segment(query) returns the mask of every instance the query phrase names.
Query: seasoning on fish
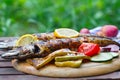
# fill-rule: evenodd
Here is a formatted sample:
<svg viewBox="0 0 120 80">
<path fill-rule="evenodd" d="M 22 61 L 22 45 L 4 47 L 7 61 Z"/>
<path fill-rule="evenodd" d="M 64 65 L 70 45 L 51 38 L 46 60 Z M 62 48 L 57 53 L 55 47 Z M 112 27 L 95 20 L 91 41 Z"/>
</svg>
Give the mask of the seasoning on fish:
<svg viewBox="0 0 120 80">
<path fill-rule="evenodd" d="M 56 39 L 56 38 L 53 33 L 36 33 L 32 35 L 36 37 L 37 37 L 38 40 L 42 40 L 45 41 L 52 39 Z"/>
<path fill-rule="evenodd" d="M 12 59 L 15 58 L 20 59 L 24 59 L 38 57 L 44 57 L 48 55 L 52 52 L 63 48 L 70 48 L 68 49 L 72 50 L 76 51 L 81 44 L 81 43 L 85 42 L 90 43 L 95 43 L 100 45 L 98 46 L 102 46 L 100 47 L 105 46 L 110 44 L 114 44 L 120 46 L 120 44 L 108 38 L 106 38 L 95 36 L 97 37 L 93 36 L 89 37 L 85 37 L 81 36 L 82 37 L 70 38 L 58 39 L 54 39 L 46 41 L 40 41 L 32 44 L 17 48 L 14 48 L 14 49 L 7 52 L 2 55 L 0 55 L 4 58 Z"/>
<path fill-rule="evenodd" d="M 38 39 L 37 42 L 38 40 L 40 41 L 43 40 L 41 41 L 46 41 L 54 39 L 60 39 L 62 38 L 58 38 L 53 34 L 55 33 L 38 33 L 34 34 L 31 34 Z M 0 42 L 0 50 L 10 50 L 16 47 L 20 47 L 18 46 L 16 46 L 16 41 L 18 40 L 15 40 L 11 42 Z M 83 37 L 85 42 L 86 39 L 87 41 L 87 37 L 91 37 L 102 38 L 106 38 L 106 37 L 99 36 L 91 34 L 79 34 L 78 37 Z M 107 38 L 109 39 L 110 39 L 112 38 Z M 76 38 L 77 38 L 77 37 L 76 36 Z M 28 42 L 29 42 L 29 41 L 28 40 Z"/>
</svg>

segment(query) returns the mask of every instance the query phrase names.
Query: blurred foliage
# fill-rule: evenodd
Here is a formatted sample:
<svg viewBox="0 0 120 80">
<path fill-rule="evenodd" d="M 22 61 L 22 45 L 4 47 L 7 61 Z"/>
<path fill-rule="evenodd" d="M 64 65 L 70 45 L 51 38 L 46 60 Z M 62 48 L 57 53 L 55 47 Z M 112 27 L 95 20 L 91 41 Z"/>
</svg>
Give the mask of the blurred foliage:
<svg viewBox="0 0 120 80">
<path fill-rule="evenodd" d="M 53 31 L 55 28 L 66 27 L 75 29 L 79 31 L 81 28 L 85 27 L 89 29 L 91 29 L 97 26 L 101 26 L 106 24 L 110 24 L 115 25 L 119 27 L 120 23 L 120 10 L 119 6 L 120 4 L 120 0 L 0 0 L 0 36 L 19 36 L 28 33 L 32 33 L 49 32 Z"/>
</svg>

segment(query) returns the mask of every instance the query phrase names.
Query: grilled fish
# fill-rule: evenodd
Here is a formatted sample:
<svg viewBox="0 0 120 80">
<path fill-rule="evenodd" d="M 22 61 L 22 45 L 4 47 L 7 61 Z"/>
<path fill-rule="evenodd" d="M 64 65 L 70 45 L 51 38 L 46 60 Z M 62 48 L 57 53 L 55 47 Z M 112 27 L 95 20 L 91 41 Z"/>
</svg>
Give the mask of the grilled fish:
<svg viewBox="0 0 120 80">
<path fill-rule="evenodd" d="M 38 40 L 42 40 L 45 41 L 53 39 L 60 39 L 53 34 L 55 33 L 50 32 L 52 33 L 39 33 L 31 34 L 36 37 L 37 37 Z M 107 38 L 107 37 L 95 35 L 93 34 L 80 34 L 76 37 L 96 37 Z M 109 37 L 109 39 L 110 39 L 110 38 Z"/>
<path fill-rule="evenodd" d="M 61 39 L 56 37 L 55 37 L 54 33 L 36 33 L 31 35 L 35 36 L 39 41 L 43 40 L 41 41 L 47 41 L 53 39 Z M 16 47 L 20 47 L 19 46 L 15 46 L 15 44 L 17 40 L 18 39 L 8 42 L 0 42 L 0 50 L 10 50 Z M 92 34 L 79 34 L 78 37 L 98 37 L 97 35 L 92 35 L 94 34 L 90 35 Z M 107 38 L 105 37 L 99 36 L 100 39 L 101 38 Z M 76 36 L 76 38 L 77 38 L 77 37 Z M 109 38 L 108 37 L 108 39 L 109 39 Z"/>
<path fill-rule="evenodd" d="M 54 33 L 34 33 L 36 34 L 31 34 L 36 37 L 37 37 L 38 40 L 41 40 L 46 41 L 52 39 L 56 39 L 56 36 L 55 38 Z"/>
<path fill-rule="evenodd" d="M 53 39 L 46 41 L 39 41 L 32 44 L 27 45 L 22 47 L 14 48 L 14 49 L 7 52 L 1 55 L 3 58 L 14 59 L 12 58 L 20 59 L 24 59 L 38 57 L 44 57 L 48 55 L 52 52 L 56 50 L 58 50 L 64 48 L 70 48 L 68 49 L 76 51 L 79 46 L 84 42 L 90 43 L 94 43 L 99 44 L 102 48 L 102 46 L 106 46 L 110 44 L 114 44 L 119 46 L 120 48 L 120 44 L 110 39 L 97 36 L 86 37 L 80 36 L 81 37 L 71 38 L 57 39 Z"/>
</svg>

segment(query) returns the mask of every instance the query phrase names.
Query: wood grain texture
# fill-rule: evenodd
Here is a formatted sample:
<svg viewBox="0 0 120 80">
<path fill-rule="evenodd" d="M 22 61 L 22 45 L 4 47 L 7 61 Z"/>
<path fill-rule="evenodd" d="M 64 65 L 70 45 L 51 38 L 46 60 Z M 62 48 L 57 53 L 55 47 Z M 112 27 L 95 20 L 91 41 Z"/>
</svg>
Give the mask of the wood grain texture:
<svg viewBox="0 0 120 80">
<path fill-rule="evenodd" d="M 46 67 L 40 68 L 38 71 L 36 68 L 29 64 L 25 62 L 20 62 L 16 59 L 12 60 L 12 64 L 16 70 L 26 73 L 40 76 L 56 77 L 68 77 L 66 78 L 71 77 L 76 77 L 74 78 L 79 77 L 94 76 L 99 75 L 108 74 L 112 72 L 118 71 L 120 68 L 120 62 L 119 64 L 120 60 L 120 57 L 117 58 L 113 60 L 108 62 L 100 63 L 91 62 L 82 64 L 80 68 L 76 68 L 62 67 L 57 67 L 54 65 L 49 65 L 51 64 L 44 66 Z"/>
<path fill-rule="evenodd" d="M 0 68 L 11 68 L 12 66 L 11 62 L 0 62 Z"/>
<path fill-rule="evenodd" d="M 103 75 L 90 77 L 75 78 L 54 78 L 44 77 L 40 77 L 32 75 L 25 74 L 14 69 L 11 64 L 10 60 L 8 60 L 2 59 L 0 56 L 0 80 L 85 80 L 89 79 L 93 80 L 94 78 L 94 80 L 99 79 L 99 80 L 104 79 L 108 80 L 112 79 L 116 79 L 120 80 L 120 70 L 115 72 Z M 17 38 L 9 37 L 11 38 L 7 37 L 2 37 L 1 36 L 0 41 L 3 40 L 13 40 Z M 2 53 L 0 50 L 0 55 Z"/>
<path fill-rule="evenodd" d="M 18 76 L 17 74 L 11 75 L 13 74 L 9 75 L 0 75 L 0 80 L 9 80 L 7 79 L 12 80 L 97 80 L 95 79 L 99 80 L 97 79 L 101 80 L 104 79 L 105 80 L 109 80 L 113 79 L 116 80 L 120 80 L 120 76 L 119 78 L 120 74 L 120 72 L 117 73 L 115 72 L 113 73 L 104 75 L 91 77 L 87 77 L 77 78 L 55 78 L 43 77 L 39 77 L 37 76 L 24 74 L 24 75 L 19 74 Z M 117 74 L 119 73 L 119 75 Z M 113 77 L 113 75 L 114 75 L 114 76 Z"/>
<path fill-rule="evenodd" d="M 21 74 L 25 74 L 23 73 L 18 71 L 13 68 L 0 68 L 0 75 L 8 75 Z"/>
</svg>

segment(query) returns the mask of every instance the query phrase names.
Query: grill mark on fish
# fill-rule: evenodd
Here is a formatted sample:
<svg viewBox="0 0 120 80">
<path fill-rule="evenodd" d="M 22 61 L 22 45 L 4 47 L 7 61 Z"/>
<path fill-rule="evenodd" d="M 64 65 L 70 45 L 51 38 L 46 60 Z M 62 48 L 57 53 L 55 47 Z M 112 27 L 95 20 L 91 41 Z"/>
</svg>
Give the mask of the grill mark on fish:
<svg viewBox="0 0 120 80">
<path fill-rule="evenodd" d="M 32 35 L 38 38 L 38 40 L 48 41 L 46 40 L 57 39 L 58 39 L 54 34 L 53 32 L 49 33 L 36 33 Z M 103 36 L 101 36 L 90 34 L 80 34 L 76 37 L 85 37 L 83 38 L 88 37 L 93 37 L 104 38 L 111 39 Z"/>
<path fill-rule="evenodd" d="M 57 39 L 53 39 L 45 41 L 40 41 L 33 43 L 35 44 L 29 45 L 28 46 L 32 46 L 29 48 L 25 48 L 28 50 L 23 50 L 23 47 L 20 48 L 22 49 L 16 49 L 21 51 L 19 52 L 21 53 L 15 53 L 18 55 L 14 55 L 6 56 L 10 54 L 11 53 L 4 53 L 6 54 L 1 56 L 4 58 L 13 58 L 24 59 L 36 57 L 44 57 L 48 55 L 52 52 L 56 50 L 64 48 L 68 48 L 72 50 L 76 50 L 83 42 L 91 43 L 95 43 L 100 45 L 102 48 L 102 46 L 106 46 L 110 44 L 115 44 L 119 46 L 120 48 L 120 44 L 108 38 L 99 37 L 97 36 L 98 37 L 93 36 L 89 37 L 91 36 L 87 37 L 84 37 L 80 36 L 82 37 L 71 38 Z M 34 52 L 34 54 L 32 50 L 29 49 L 33 49 L 33 48 L 30 48 L 33 47 L 34 45 Z M 26 47 L 27 47 L 27 46 L 23 46 Z M 29 52 L 26 52 L 27 51 Z"/>
</svg>

